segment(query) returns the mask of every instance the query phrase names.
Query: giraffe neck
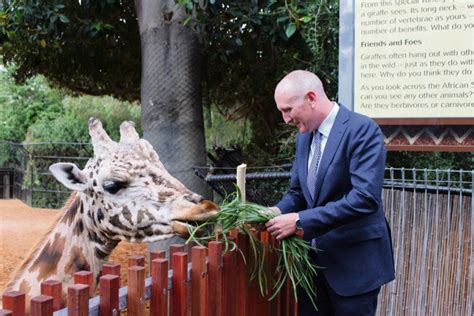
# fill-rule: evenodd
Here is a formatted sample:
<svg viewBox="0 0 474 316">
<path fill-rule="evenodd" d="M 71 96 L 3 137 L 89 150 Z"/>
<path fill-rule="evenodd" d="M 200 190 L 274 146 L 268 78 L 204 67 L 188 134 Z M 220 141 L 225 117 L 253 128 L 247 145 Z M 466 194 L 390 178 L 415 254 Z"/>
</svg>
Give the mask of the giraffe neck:
<svg viewBox="0 0 474 316">
<path fill-rule="evenodd" d="M 63 209 L 65 214 L 60 217 L 46 236 L 34 249 L 37 249 L 22 263 L 15 276 L 8 286 L 9 289 L 25 292 L 27 296 L 32 297 L 40 294 L 40 283 L 49 279 L 60 280 L 63 284 L 63 290 L 66 290 L 68 285 L 73 283 L 73 273 L 83 270 L 92 271 L 96 283 L 96 281 L 103 263 L 108 257 L 119 241 L 108 239 L 98 228 L 99 217 L 91 210 L 92 204 L 90 198 L 83 194 L 73 193 Z"/>
</svg>

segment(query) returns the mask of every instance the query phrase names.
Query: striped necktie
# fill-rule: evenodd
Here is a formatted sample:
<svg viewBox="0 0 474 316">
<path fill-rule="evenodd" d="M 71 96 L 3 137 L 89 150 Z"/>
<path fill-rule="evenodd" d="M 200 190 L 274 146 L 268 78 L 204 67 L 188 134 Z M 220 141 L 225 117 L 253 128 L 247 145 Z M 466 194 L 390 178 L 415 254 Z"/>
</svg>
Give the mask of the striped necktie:
<svg viewBox="0 0 474 316">
<path fill-rule="evenodd" d="M 321 134 L 317 129 L 314 133 L 312 142 L 314 145 L 314 151 L 311 163 L 308 170 L 307 185 L 312 198 L 314 199 L 314 193 L 315 195 L 317 173 L 318 171 L 319 163 L 321 156 Z"/>
</svg>

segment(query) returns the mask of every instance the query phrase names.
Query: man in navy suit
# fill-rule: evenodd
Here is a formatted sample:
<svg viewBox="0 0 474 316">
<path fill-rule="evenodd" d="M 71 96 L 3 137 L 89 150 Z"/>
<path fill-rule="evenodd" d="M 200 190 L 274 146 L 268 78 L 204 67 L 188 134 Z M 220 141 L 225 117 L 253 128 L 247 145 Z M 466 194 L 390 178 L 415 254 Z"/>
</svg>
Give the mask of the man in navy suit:
<svg viewBox="0 0 474 316">
<path fill-rule="evenodd" d="M 377 124 L 367 117 L 350 111 L 327 98 L 319 77 L 310 72 L 299 70 L 290 73 L 279 82 L 275 91 L 275 101 L 285 123 L 295 125 L 299 131 L 296 140 L 296 153 L 292 168 L 289 190 L 272 210 L 279 215 L 267 223 L 267 230 L 278 239 L 286 238 L 300 230 L 308 241 L 317 249 L 310 254 L 319 269 L 315 282 L 317 295 L 317 312 L 304 291 L 298 291 L 298 304 L 299 316 L 312 315 L 375 315 L 378 295 L 382 285 L 394 279 L 393 253 L 389 226 L 385 218 L 381 199 L 386 153 L 381 132 Z"/>
</svg>

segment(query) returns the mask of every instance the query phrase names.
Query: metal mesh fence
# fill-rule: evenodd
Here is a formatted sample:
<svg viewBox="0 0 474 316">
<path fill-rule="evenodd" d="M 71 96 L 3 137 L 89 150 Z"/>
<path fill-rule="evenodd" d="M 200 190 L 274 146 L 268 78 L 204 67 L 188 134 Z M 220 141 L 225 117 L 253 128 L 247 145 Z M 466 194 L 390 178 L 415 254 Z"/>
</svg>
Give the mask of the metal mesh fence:
<svg viewBox="0 0 474 316">
<path fill-rule="evenodd" d="M 48 167 L 54 163 L 61 162 L 68 162 L 75 163 L 81 169 L 92 154 L 92 148 L 90 144 L 86 143 L 56 142 L 32 143 L 25 143 L 21 144 L 8 142 L 0 142 L 0 166 L 4 171 L 3 176 L 11 175 L 13 181 L 9 183 L 10 187 L 10 197 L 14 197 L 20 199 L 32 207 L 53 208 L 60 208 L 69 196 L 71 192 L 58 183 L 50 173 Z M 3 181 L 2 192 L 6 192 L 5 181 Z"/>
<path fill-rule="evenodd" d="M 434 191 L 469 194 L 472 195 L 473 179 L 473 170 L 455 170 L 400 168 L 386 168 L 384 176 L 384 188 L 390 188 Z M 291 165 L 276 166 L 278 167 L 249 168 L 246 177 L 246 194 L 249 201 L 269 206 L 276 204 L 288 188 Z M 222 197 L 235 191 L 235 185 L 236 179 L 235 168 L 195 167 L 196 174 L 209 184 L 218 195 Z"/>
</svg>

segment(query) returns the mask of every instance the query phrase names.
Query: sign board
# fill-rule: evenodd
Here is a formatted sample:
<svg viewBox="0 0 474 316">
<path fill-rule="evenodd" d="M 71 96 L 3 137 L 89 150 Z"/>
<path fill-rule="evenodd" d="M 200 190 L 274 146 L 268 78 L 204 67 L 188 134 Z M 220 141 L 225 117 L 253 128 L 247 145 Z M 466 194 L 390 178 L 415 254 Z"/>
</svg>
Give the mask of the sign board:
<svg viewBox="0 0 474 316">
<path fill-rule="evenodd" d="M 339 101 L 353 110 L 373 118 L 381 125 L 473 125 L 474 119 L 474 0 L 354 0 L 352 1 L 340 1 L 340 16 Z"/>
<path fill-rule="evenodd" d="M 407 1 L 397 0 L 365 1 L 357 1 L 355 8 L 354 74 L 354 99 L 355 111 L 377 118 L 439 117 L 443 118 L 460 117 L 474 117 L 474 1 Z"/>
</svg>

